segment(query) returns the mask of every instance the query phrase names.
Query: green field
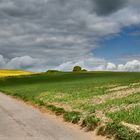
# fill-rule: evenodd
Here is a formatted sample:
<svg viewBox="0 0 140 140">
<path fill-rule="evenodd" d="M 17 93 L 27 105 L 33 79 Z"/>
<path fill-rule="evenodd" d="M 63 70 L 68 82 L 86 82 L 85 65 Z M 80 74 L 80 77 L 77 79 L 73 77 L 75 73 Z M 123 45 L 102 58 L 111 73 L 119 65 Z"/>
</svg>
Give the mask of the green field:
<svg viewBox="0 0 140 140">
<path fill-rule="evenodd" d="M 136 72 L 135 73 L 127 72 L 72 72 L 74 73 L 66 72 L 55 72 L 51 73 L 46 73 L 30 75 L 14 77 L 8 77 L 0 78 L 0 90 L 6 93 L 23 99 L 47 108 L 53 111 L 57 115 L 62 115 L 66 121 L 70 121 L 73 123 L 77 123 L 89 130 L 94 130 L 96 127 L 98 130 L 98 134 L 107 135 L 111 135 L 116 136 L 117 139 L 128 140 L 140 140 L 140 135 L 138 131 L 134 129 L 134 126 L 140 127 L 140 73 Z M 127 125 L 121 125 L 125 123 Z"/>
</svg>

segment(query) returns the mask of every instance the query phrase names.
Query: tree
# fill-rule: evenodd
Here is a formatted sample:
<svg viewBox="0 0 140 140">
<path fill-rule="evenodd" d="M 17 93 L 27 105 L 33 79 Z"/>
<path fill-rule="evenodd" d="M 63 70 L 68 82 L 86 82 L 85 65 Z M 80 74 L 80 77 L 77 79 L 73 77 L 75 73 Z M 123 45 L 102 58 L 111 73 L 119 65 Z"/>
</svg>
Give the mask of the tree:
<svg viewBox="0 0 140 140">
<path fill-rule="evenodd" d="M 77 72 L 82 70 L 83 69 L 79 66 L 75 66 L 73 69 L 73 72 Z"/>
</svg>

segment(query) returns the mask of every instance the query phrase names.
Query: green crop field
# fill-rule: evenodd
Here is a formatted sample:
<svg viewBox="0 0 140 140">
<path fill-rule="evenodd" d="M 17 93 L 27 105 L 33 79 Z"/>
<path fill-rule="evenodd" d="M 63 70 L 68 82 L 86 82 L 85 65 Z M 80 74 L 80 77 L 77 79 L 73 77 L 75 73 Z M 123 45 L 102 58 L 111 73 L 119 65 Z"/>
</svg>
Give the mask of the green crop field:
<svg viewBox="0 0 140 140">
<path fill-rule="evenodd" d="M 103 135 L 110 137 L 114 136 L 116 139 L 125 140 L 140 140 L 140 77 L 140 73 L 136 72 L 135 73 L 131 72 L 72 72 L 54 72 L 50 73 L 45 73 L 30 75 L 14 77 L 6 77 L 0 78 L 0 90 L 10 95 L 18 97 L 26 101 L 29 101 L 35 104 L 46 107 L 46 108 L 51 110 L 57 115 L 63 116 L 66 121 L 70 121 L 73 123 L 77 123 L 83 127 L 88 130 L 92 130 L 96 129 L 98 134 Z"/>
</svg>

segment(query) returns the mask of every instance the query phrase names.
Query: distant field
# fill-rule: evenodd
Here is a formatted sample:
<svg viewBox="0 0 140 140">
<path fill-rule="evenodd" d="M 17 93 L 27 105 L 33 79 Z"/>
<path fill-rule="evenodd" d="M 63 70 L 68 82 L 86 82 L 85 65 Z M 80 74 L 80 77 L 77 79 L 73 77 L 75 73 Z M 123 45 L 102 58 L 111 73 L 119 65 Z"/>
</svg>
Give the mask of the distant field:
<svg viewBox="0 0 140 140">
<path fill-rule="evenodd" d="M 0 90 L 8 94 L 19 97 L 27 101 L 30 101 L 36 104 L 44 106 L 53 111 L 58 115 L 63 115 L 66 121 L 70 121 L 74 123 L 79 123 L 83 127 L 85 127 L 89 130 L 98 129 L 98 134 L 107 135 L 111 135 L 116 136 L 117 139 L 126 140 L 140 140 L 140 73 L 122 72 L 82 72 L 80 73 L 46 73 L 31 75 L 16 77 L 8 77 L 0 79 Z"/>
<path fill-rule="evenodd" d="M 28 75 L 33 73 L 31 72 L 30 72 L 19 70 L 0 70 L 0 77 L 14 76 L 24 75 Z"/>
</svg>

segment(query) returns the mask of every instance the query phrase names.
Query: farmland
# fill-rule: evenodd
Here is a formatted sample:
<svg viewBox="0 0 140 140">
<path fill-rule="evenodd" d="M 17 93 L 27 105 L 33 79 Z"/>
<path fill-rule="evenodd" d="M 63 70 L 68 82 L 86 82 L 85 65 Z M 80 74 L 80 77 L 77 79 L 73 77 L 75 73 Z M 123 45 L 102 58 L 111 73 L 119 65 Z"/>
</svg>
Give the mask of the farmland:
<svg viewBox="0 0 140 140">
<path fill-rule="evenodd" d="M 4 77 L 13 76 L 28 75 L 33 73 L 31 72 L 21 70 L 0 70 L 0 77 Z"/>
<path fill-rule="evenodd" d="M 52 111 L 57 115 L 63 116 L 65 121 L 69 121 L 73 123 L 78 123 L 82 127 L 87 130 L 96 130 L 99 135 L 105 135 L 109 137 L 113 136 L 117 139 L 130 140 L 140 140 L 140 77 L 140 73 L 136 72 L 135 73 L 131 72 L 72 72 L 54 72 L 50 73 L 43 73 L 31 75 L 18 76 L 14 77 L 0 77 L 0 90 L 10 95 L 15 96 L 22 99 L 47 108 Z"/>
</svg>

